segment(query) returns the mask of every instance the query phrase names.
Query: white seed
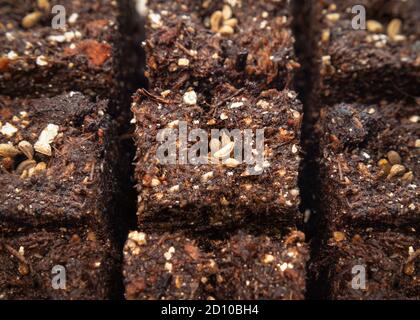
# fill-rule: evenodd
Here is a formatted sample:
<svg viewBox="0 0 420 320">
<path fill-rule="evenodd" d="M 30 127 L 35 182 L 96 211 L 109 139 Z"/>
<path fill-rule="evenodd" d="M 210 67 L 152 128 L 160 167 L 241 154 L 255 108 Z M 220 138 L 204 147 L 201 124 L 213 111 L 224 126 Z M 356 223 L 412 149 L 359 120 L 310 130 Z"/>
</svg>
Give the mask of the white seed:
<svg viewBox="0 0 420 320">
<path fill-rule="evenodd" d="M 326 19 L 331 22 L 337 22 L 340 18 L 340 14 L 338 13 L 331 13 L 326 15 Z"/>
<path fill-rule="evenodd" d="M 211 178 L 212 179 L 214 175 L 213 171 L 209 171 L 211 172 L 208 172 L 202 175 L 201 178 L 201 182 L 206 183 L 204 182 L 208 182 Z"/>
<path fill-rule="evenodd" d="M 38 140 L 39 141 L 47 143 L 52 143 L 58 134 L 59 128 L 60 127 L 54 124 L 48 124 L 47 126 L 41 133 Z"/>
<path fill-rule="evenodd" d="M 147 243 L 146 239 L 146 235 L 144 232 L 132 231 L 134 232 L 130 232 L 128 236 L 128 239 L 135 241 L 136 243 L 140 245 L 144 245 Z"/>
<path fill-rule="evenodd" d="M 48 62 L 45 56 L 41 55 L 42 56 L 38 56 L 36 59 L 36 64 L 39 66 L 44 66 L 48 65 Z"/>
<path fill-rule="evenodd" d="M 409 120 L 410 122 L 414 123 L 418 123 L 420 120 L 420 116 L 416 115 L 414 115 L 410 117 Z"/>
<path fill-rule="evenodd" d="M 166 262 L 164 267 L 166 271 L 167 270 L 168 272 L 172 272 L 173 267 L 172 263 Z"/>
<path fill-rule="evenodd" d="M 175 120 L 171 122 L 166 126 L 169 128 L 173 128 L 178 127 L 179 123 L 179 120 Z"/>
<path fill-rule="evenodd" d="M 69 24 L 75 24 L 79 16 L 77 13 L 72 13 L 68 19 Z"/>
<path fill-rule="evenodd" d="M 197 96 L 196 92 L 192 90 L 193 91 L 189 91 L 184 94 L 183 99 L 184 102 L 189 105 L 193 105 L 197 104 Z"/>
<path fill-rule="evenodd" d="M 181 66 L 189 66 L 190 62 L 188 59 L 184 58 L 180 58 L 178 61 L 178 65 Z"/>
<path fill-rule="evenodd" d="M 34 146 L 35 151 L 41 154 L 48 155 L 46 156 L 51 156 L 52 154 L 52 149 L 50 145 L 51 144 L 40 142 L 36 142 Z"/>
<path fill-rule="evenodd" d="M 216 158 L 223 158 L 229 156 L 232 151 L 233 151 L 234 147 L 234 142 L 231 142 L 229 143 L 221 148 L 221 149 L 216 152 L 215 152 L 213 156 Z"/>
<path fill-rule="evenodd" d="M 6 136 L 11 137 L 18 131 L 18 129 L 9 123 L 7 123 L 1 127 L 1 133 Z"/>
<path fill-rule="evenodd" d="M 232 9 L 229 5 L 224 5 L 222 11 L 223 19 L 226 20 L 230 19 L 231 18 L 233 14 Z"/>
<path fill-rule="evenodd" d="M 211 154 L 213 154 L 219 150 L 221 145 L 221 143 L 219 139 L 216 139 L 214 138 L 210 140 L 209 147 L 210 145 L 210 150 Z"/>
<path fill-rule="evenodd" d="M 37 142 L 35 143 L 34 148 L 36 152 L 49 156 L 53 155 L 52 154 L 52 150 L 50 145 L 58 134 L 59 126 L 52 124 L 48 124 L 46 128 L 42 131 L 39 137 Z"/>
<path fill-rule="evenodd" d="M 229 107 L 230 109 L 234 109 L 242 107 L 244 104 L 243 102 L 236 102 L 232 103 Z"/>
<path fill-rule="evenodd" d="M 226 146 L 228 144 L 232 142 L 230 137 L 224 132 L 223 132 L 221 136 L 222 146 Z"/>
<path fill-rule="evenodd" d="M 171 186 L 173 187 L 169 188 L 169 192 L 172 193 L 178 192 L 180 190 L 180 186 L 178 185 L 174 185 L 176 186 Z"/>
<path fill-rule="evenodd" d="M 402 21 L 399 19 L 393 19 L 388 25 L 387 29 L 387 33 L 390 38 L 393 39 L 398 35 L 400 34 L 402 26 Z"/>
<path fill-rule="evenodd" d="M 229 117 L 224 113 L 223 112 L 220 116 L 220 119 L 223 120 L 227 120 Z"/>
<path fill-rule="evenodd" d="M 264 264 L 268 264 L 273 262 L 275 259 L 275 257 L 274 256 L 270 254 L 266 254 L 264 257 L 263 262 Z"/>
<path fill-rule="evenodd" d="M 15 60 L 19 57 L 17 53 L 16 52 L 12 50 L 13 51 L 9 51 L 7 55 L 7 58 L 10 60 Z"/>
<path fill-rule="evenodd" d="M 240 162 L 233 158 L 229 158 L 227 159 L 223 162 L 225 166 L 229 167 L 230 168 L 235 168 L 240 165 Z"/>
</svg>

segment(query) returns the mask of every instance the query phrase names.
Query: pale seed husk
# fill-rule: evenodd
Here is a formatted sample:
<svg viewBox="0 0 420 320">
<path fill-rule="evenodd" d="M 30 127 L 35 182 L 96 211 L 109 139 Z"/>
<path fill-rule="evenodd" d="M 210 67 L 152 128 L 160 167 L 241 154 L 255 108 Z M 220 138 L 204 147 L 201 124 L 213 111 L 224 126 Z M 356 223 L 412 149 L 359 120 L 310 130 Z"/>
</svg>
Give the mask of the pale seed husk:
<svg viewBox="0 0 420 320">
<path fill-rule="evenodd" d="M 213 138 L 212 140 L 211 138 L 209 145 L 211 154 L 213 154 L 219 150 L 221 145 L 220 140 L 218 139 Z"/>
<path fill-rule="evenodd" d="M 27 141 L 20 141 L 18 145 L 18 149 L 29 159 L 33 159 L 34 151 L 33 146 Z"/>
<path fill-rule="evenodd" d="M 224 146 L 232 142 L 230 137 L 225 133 L 223 132 L 221 136 L 222 147 L 223 146 Z"/>
<path fill-rule="evenodd" d="M 229 156 L 232 151 L 233 151 L 234 147 L 234 142 L 231 142 L 229 143 L 216 152 L 215 152 L 213 156 L 216 158 L 223 158 Z"/>
<path fill-rule="evenodd" d="M 218 32 L 221 25 L 223 19 L 223 15 L 222 11 L 218 10 L 213 13 L 210 18 L 210 23 L 211 31 L 216 32 Z"/>
<path fill-rule="evenodd" d="M 235 168 L 239 166 L 240 164 L 240 162 L 233 158 L 228 158 L 230 159 L 227 159 L 223 162 L 225 166 L 229 167 L 230 168 Z"/>
<path fill-rule="evenodd" d="M 21 153 L 18 149 L 13 146 L 9 144 L 0 144 L 0 156 L 3 157 L 12 157 L 12 158 Z"/>
<path fill-rule="evenodd" d="M 232 13 L 232 8 L 228 5 L 224 5 L 222 11 L 223 19 L 226 20 L 230 20 L 228 19 L 232 18 L 233 12 Z"/>
<path fill-rule="evenodd" d="M 224 25 L 231 26 L 229 27 L 235 28 L 238 24 L 238 20 L 235 18 L 231 18 L 233 19 L 229 19 L 225 21 L 224 20 Z"/>
<path fill-rule="evenodd" d="M 230 35 L 234 33 L 234 29 L 230 26 L 228 25 L 224 25 L 217 31 L 222 35 Z"/>
<path fill-rule="evenodd" d="M 201 182 L 206 183 L 204 182 L 208 182 L 211 178 L 212 179 L 214 175 L 213 171 L 209 171 L 211 172 L 208 172 L 202 175 L 201 178 Z"/>
<path fill-rule="evenodd" d="M 38 11 L 36 11 L 26 15 L 22 20 L 22 25 L 23 27 L 28 29 L 34 26 L 38 23 L 42 16 L 42 13 Z"/>
<path fill-rule="evenodd" d="M 34 147 L 35 151 L 44 155 L 51 156 L 52 154 L 52 149 L 50 145 L 46 143 L 38 142 L 36 142 Z"/>
<path fill-rule="evenodd" d="M 43 10 L 47 12 L 49 12 L 51 7 L 49 1 L 47 0 L 37 0 L 37 4 L 38 8 Z"/>
<path fill-rule="evenodd" d="M 379 33 L 383 32 L 383 25 L 379 22 L 375 20 L 368 20 L 366 23 L 367 30 L 370 32 L 375 33 Z"/>
<path fill-rule="evenodd" d="M 399 19 L 393 19 L 388 25 L 387 29 L 387 33 L 390 38 L 393 39 L 398 35 L 400 34 L 402 27 L 402 21 Z"/>
<path fill-rule="evenodd" d="M 402 176 L 401 180 L 405 182 L 410 183 L 414 180 L 414 175 L 412 171 L 410 171 L 406 173 Z"/>
<path fill-rule="evenodd" d="M 387 178 L 387 179 L 391 179 L 395 177 L 401 176 L 402 175 L 406 172 L 406 168 L 402 165 L 397 164 L 392 166 L 389 174 Z"/>
</svg>

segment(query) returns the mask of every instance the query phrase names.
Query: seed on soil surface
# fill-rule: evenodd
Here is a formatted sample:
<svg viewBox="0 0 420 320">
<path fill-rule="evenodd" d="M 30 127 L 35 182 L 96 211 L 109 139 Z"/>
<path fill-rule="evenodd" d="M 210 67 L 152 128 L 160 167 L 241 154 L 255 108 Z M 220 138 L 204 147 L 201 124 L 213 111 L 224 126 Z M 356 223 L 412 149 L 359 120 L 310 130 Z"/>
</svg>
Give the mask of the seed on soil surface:
<svg viewBox="0 0 420 320">
<path fill-rule="evenodd" d="M 224 165 L 230 168 L 235 168 L 240 165 L 240 162 L 233 158 L 230 158 L 224 161 Z"/>
<path fill-rule="evenodd" d="M 38 8 L 43 10 L 47 12 L 51 11 L 50 10 L 50 4 L 48 0 L 37 0 L 37 4 Z"/>
<path fill-rule="evenodd" d="M 401 164 L 402 162 L 402 160 L 400 156 L 397 152 L 392 150 L 387 153 L 387 157 L 391 165 Z"/>
<path fill-rule="evenodd" d="M 340 14 L 338 13 L 329 13 L 331 14 L 327 14 L 326 17 L 327 20 L 334 23 L 335 22 L 337 22 L 340 18 Z"/>
<path fill-rule="evenodd" d="M 0 133 L 8 137 L 11 137 L 19 130 L 11 124 L 7 122 L 2 126 L 1 127 Z"/>
<path fill-rule="evenodd" d="M 406 173 L 402 176 L 401 180 L 405 182 L 410 183 L 414 180 L 414 175 L 412 171 L 410 171 Z"/>
<path fill-rule="evenodd" d="M 230 26 L 228 25 L 224 25 L 217 31 L 222 35 L 230 35 L 234 33 L 234 29 Z"/>
<path fill-rule="evenodd" d="M 34 148 L 36 152 L 49 156 L 53 155 L 52 154 L 52 150 L 50 145 L 58 134 L 59 126 L 52 124 L 48 124 L 46 128 L 42 131 L 37 142 L 35 143 Z"/>
<path fill-rule="evenodd" d="M 26 15 L 22 20 L 22 25 L 23 27 L 28 29 L 32 27 L 38 23 L 42 16 L 42 13 L 38 11 L 36 11 Z"/>
<path fill-rule="evenodd" d="M 211 172 L 208 172 L 202 175 L 201 178 L 201 182 L 206 183 L 204 182 L 208 182 L 211 178 L 212 179 L 214 175 L 213 172 L 214 171 L 209 171 Z"/>
<path fill-rule="evenodd" d="M 229 19 L 225 21 L 224 20 L 224 25 L 229 26 L 233 28 L 235 28 L 238 24 L 238 20 L 235 18 L 231 18 L 233 19 Z"/>
<path fill-rule="evenodd" d="M 24 161 L 19 164 L 16 170 L 16 174 L 21 175 L 23 172 L 35 167 L 37 165 L 36 161 L 27 159 L 29 160 L 27 160 Z"/>
<path fill-rule="evenodd" d="M 398 35 L 400 34 L 402 26 L 402 21 L 399 19 L 393 19 L 388 25 L 387 29 L 387 33 L 390 38 L 393 39 Z"/>
<path fill-rule="evenodd" d="M 234 142 L 230 142 L 224 146 L 219 150 L 216 152 L 215 152 L 213 156 L 216 158 L 223 158 L 229 156 L 232 151 L 233 151 L 234 147 Z"/>
<path fill-rule="evenodd" d="M 178 65 L 181 66 L 189 66 L 190 62 L 188 59 L 184 58 L 180 58 L 178 61 Z"/>
<path fill-rule="evenodd" d="M 52 154 L 52 149 L 50 145 L 49 144 L 37 142 L 34 147 L 35 151 L 39 153 L 44 155 L 51 156 Z"/>
<path fill-rule="evenodd" d="M 218 32 L 221 25 L 223 19 L 223 15 L 222 11 L 218 10 L 219 11 L 216 11 L 211 15 L 210 20 L 211 31 L 216 32 Z"/>
<path fill-rule="evenodd" d="M 380 167 L 383 174 L 380 175 L 384 176 L 382 175 L 388 175 L 390 171 L 392 166 L 391 165 L 388 160 L 384 159 L 382 159 L 378 161 L 378 166 Z"/>
<path fill-rule="evenodd" d="M 406 171 L 406 168 L 402 165 L 397 164 L 392 166 L 389 174 L 387 178 L 388 179 L 393 179 L 391 178 L 399 176 L 403 175 Z"/>
<path fill-rule="evenodd" d="M 12 158 L 21 153 L 18 149 L 13 146 L 9 144 L 0 144 L 0 156 L 3 157 L 10 157 Z"/>
<path fill-rule="evenodd" d="M 322 34 L 321 39 L 323 43 L 325 43 L 329 42 L 330 38 L 330 30 L 328 29 L 324 29 L 322 32 Z"/>
<path fill-rule="evenodd" d="M 183 99 L 184 102 L 189 105 L 195 105 L 197 102 L 197 96 L 196 92 L 192 90 L 193 91 L 189 91 L 184 94 Z"/>
<path fill-rule="evenodd" d="M 383 32 L 383 25 L 379 22 L 375 20 L 368 20 L 366 24 L 367 28 L 368 31 L 374 33 L 379 33 Z"/>
<path fill-rule="evenodd" d="M 224 5 L 222 11 L 223 19 L 225 20 L 229 20 L 232 16 L 233 15 L 232 8 L 228 5 Z"/>
<path fill-rule="evenodd" d="M 20 141 L 18 145 L 18 149 L 29 159 L 33 159 L 34 151 L 33 146 L 27 141 Z"/>
</svg>

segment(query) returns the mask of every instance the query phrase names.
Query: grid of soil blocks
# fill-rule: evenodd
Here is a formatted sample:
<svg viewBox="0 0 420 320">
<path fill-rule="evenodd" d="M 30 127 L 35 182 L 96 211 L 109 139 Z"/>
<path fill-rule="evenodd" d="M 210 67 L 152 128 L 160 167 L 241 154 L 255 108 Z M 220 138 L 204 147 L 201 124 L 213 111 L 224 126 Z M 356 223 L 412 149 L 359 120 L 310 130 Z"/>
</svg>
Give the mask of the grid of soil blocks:
<svg viewBox="0 0 420 320">
<path fill-rule="evenodd" d="M 91 2 L 74 0 L 58 1 L 18 1 L 0 0 L 0 243 L 0 299 L 107 299 L 118 296 L 118 279 L 122 247 L 117 241 L 115 225 L 122 220 L 114 207 L 119 187 L 116 172 L 117 164 L 121 160 L 117 138 L 119 126 L 115 120 L 125 106 L 123 100 L 127 86 L 125 81 L 132 72 L 130 65 L 125 68 L 123 62 L 131 35 L 124 38 L 123 32 L 130 30 L 128 12 L 132 12 L 130 1 L 110 1 L 106 0 Z M 51 25 L 54 16 L 50 10 L 57 4 L 64 6 L 67 14 L 64 27 L 55 30 Z M 54 285 L 54 274 L 62 279 Z"/>
<path fill-rule="evenodd" d="M 132 108 L 136 125 L 137 161 L 135 176 L 137 181 L 139 230 L 130 234 L 124 252 L 124 275 L 127 299 L 304 299 L 306 287 L 306 262 L 309 256 L 304 233 L 295 230 L 304 219 L 298 208 L 300 203 L 298 180 L 300 157 L 300 131 L 303 111 L 301 103 L 290 86 L 299 65 L 295 60 L 289 3 L 286 1 L 149 1 L 146 26 L 147 75 L 150 82 L 149 90 L 140 89 L 135 96 Z M 207 149 L 199 156 L 208 161 L 202 164 L 194 153 L 187 153 L 188 163 L 166 164 L 158 156 L 163 144 L 156 140 L 161 129 L 173 130 L 178 135 L 184 135 L 182 124 L 186 125 L 188 131 L 200 128 L 210 135 L 212 130 L 236 130 L 243 136 L 246 129 L 265 129 L 262 150 L 256 150 L 256 141 L 249 143 L 255 151 L 263 154 L 265 161 L 251 165 L 237 160 L 235 156 L 236 137 L 222 131 L 219 136 L 209 139 Z M 175 149 L 168 152 L 182 155 L 192 148 L 194 139 L 184 144 L 177 136 L 174 141 Z"/>
<path fill-rule="evenodd" d="M 312 268 L 325 277 L 329 287 L 329 299 L 420 299 L 420 286 L 418 281 L 420 274 L 419 247 L 420 207 L 419 198 L 420 166 L 419 148 L 420 144 L 419 99 L 414 97 L 418 95 L 419 63 L 418 46 L 419 1 L 364 1 L 368 16 L 366 31 L 351 30 L 351 7 L 361 1 L 345 1 L 335 4 L 330 1 L 318 1 L 318 18 L 323 22 L 320 34 L 320 64 L 319 103 L 321 107 L 319 121 L 321 158 L 319 162 L 321 175 L 320 202 L 323 212 L 324 224 L 330 239 L 325 242 Z M 354 268 L 362 265 L 366 282 L 362 287 L 354 287 Z"/>
<path fill-rule="evenodd" d="M 0 299 L 127 299 L 134 300 L 189 299 L 230 300 L 253 299 L 301 300 L 313 297 L 332 299 L 420 299 L 420 114 L 420 2 L 416 0 L 150 0 L 146 1 L 122 0 L 0 0 Z M 364 27 L 362 5 L 368 18 Z M 260 130 L 264 131 L 264 141 L 257 138 Z M 65 8 L 65 21 L 59 17 Z"/>
</svg>

